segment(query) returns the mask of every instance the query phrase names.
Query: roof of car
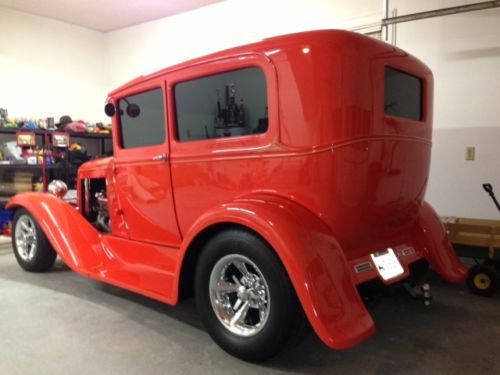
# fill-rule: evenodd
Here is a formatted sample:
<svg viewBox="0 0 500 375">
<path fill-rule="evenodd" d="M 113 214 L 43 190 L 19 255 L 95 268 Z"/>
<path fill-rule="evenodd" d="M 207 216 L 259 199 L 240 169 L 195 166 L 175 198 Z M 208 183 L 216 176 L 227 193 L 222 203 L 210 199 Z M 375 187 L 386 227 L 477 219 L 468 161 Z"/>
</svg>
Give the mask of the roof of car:
<svg viewBox="0 0 500 375">
<path fill-rule="evenodd" d="M 260 53 L 278 48 L 278 46 L 307 44 L 309 42 L 326 36 L 349 37 L 355 39 L 367 37 L 357 33 L 341 30 L 319 30 L 315 31 L 309 31 L 267 38 L 257 42 L 235 47 L 217 52 L 204 56 L 185 61 L 181 63 L 168 67 L 147 75 L 143 75 L 136 78 L 112 91 L 108 96 L 111 96 L 125 89 L 167 73 L 187 67 L 220 59 L 244 53 Z"/>
</svg>

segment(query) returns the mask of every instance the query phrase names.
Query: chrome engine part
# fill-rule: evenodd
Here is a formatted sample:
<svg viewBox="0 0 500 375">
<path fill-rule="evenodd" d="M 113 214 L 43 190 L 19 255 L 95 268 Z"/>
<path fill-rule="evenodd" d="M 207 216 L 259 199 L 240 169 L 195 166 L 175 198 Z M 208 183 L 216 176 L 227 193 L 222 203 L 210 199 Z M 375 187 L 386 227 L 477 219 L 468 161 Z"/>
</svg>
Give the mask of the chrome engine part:
<svg viewBox="0 0 500 375">
<path fill-rule="evenodd" d="M 96 226 L 101 230 L 108 232 L 112 231 L 111 230 L 111 225 L 108 207 L 108 201 L 107 196 L 105 190 L 101 190 L 95 194 L 94 206 L 93 209 L 97 214 Z"/>
<path fill-rule="evenodd" d="M 49 184 L 47 188 L 48 193 L 62 199 L 66 194 L 68 192 L 68 188 L 65 182 L 64 182 L 60 180 L 54 180 L 49 183 Z"/>
</svg>

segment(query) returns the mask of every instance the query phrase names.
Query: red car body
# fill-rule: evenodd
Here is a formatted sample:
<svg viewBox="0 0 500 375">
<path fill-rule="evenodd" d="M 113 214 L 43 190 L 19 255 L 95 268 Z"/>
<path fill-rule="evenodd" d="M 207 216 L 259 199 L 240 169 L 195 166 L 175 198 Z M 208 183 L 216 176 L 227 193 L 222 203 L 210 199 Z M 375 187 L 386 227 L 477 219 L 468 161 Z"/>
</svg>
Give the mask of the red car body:
<svg viewBox="0 0 500 375">
<path fill-rule="evenodd" d="M 108 101 L 116 105 L 120 98 L 153 88 L 160 88 L 164 95 L 166 138 L 164 144 L 138 148 L 122 149 L 117 115 L 113 117 L 114 156 L 85 163 L 78 171 L 78 208 L 48 194 L 26 193 L 11 198 L 9 208 L 24 207 L 35 217 L 57 253 L 71 269 L 83 275 L 124 288 L 173 305 L 178 302 L 182 283 L 189 284 L 200 241 L 231 224 L 245 227 L 263 237 L 276 252 L 285 268 L 312 327 L 325 344 L 336 349 L 349 348 L 374 334 L 375 326 L 358 293 L 357 285 L 378 278 L 385 284 L 392 284 L 409 277 L 411 264 L 425 258 L 446 281 L 457 283 L 465 281 L 466 271 L 455 255 L 439 218 L 424 198 L 428 178 L 431 152 L 433 78 L 429 69 L 417 59 L 395 47 L 360 35 L 341 31 L 315 31 L 273 38 L 190 61 L 134 80 L 109 94 Z M 184 142 L 179 141 L 175 128 L 176 118 L 174 88 L 179 82 L 245 67 L 259 67 L 264 73 L 267 85 L 269 127 L 266 133 Z M 386 65 L 420 78 L 422 85 L 422 117 L 418 121 L 384 114 L 384 69 Z M 92 179 L 105 179 L 111 225 L 110 233 L 101 233 L 85 217 L 85 184 Z M 394 250 L 404 270 L 403 274 L 389 280 L 382 279 L 371 259 L 371 253 L 388 248 Z M 358 265 L 367 265 L 367 269 L 358 273 Z"/>
</svg>

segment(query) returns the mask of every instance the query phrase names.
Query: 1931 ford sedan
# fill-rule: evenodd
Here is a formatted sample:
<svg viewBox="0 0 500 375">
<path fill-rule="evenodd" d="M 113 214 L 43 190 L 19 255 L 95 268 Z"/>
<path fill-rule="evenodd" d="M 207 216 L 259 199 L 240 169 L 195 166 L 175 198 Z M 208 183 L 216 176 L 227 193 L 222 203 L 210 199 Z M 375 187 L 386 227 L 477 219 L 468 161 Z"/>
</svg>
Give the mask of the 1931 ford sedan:
<svg viewBox="0 0 500 375">
<path fill-rule="evenodd" d="M 193 289 L 200 316 L 211 336 L 223 349 L 245 360 L 260 360 L 275 354 L 285 342 L 302 310 L 319 338 L 332 349 L 349 348 L 374 334 L 375 326 L 361 299 L 357 287 L 375 279 L 388 286 L 409 278 L 417 265 L 431 265 L 447 282 L 464 282 L 466 271 L 454 254 L 438 216 L 424 198 L 430 165 L 433 77 L 426 66 L 400 49 L 358 34 L 341 31 L 317 31 L 277 37 L 196 59 L 134 80 L 109 94 L 105 112 L 112 117 L 114 156 L 85 163 L 78 171 L 76 205 L 49 194 L 27 193 L 14 196 L 7 206 L 16 210 L 13 223 L 13 248 L 20 265 L 28 271 L 48 271 L 57 255 L 75 272 L 173 305 Z"/>
</svg>

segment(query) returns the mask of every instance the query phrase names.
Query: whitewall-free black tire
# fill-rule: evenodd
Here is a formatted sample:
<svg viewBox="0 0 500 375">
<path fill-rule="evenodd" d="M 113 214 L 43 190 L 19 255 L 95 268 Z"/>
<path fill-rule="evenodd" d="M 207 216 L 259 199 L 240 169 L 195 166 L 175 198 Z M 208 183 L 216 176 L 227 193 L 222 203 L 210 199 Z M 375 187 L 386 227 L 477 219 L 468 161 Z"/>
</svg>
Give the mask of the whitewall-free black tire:
<svg viewBox="0 0 500 375">
<path fill-rule="evenodd" d="M 49 270 L 54 264 L 57 255 L 44 233 L 35 219 L 25 208 L 16 210 L 12 225 L 12 244 L 14 253 L 18 263 L 25 270 L 31 272 L 44 272 Z"/>
<path fill-rule="evenodd" d="M 198 260 L 195 275 L 195 295 L 197 307 L 201 318 L 207 330 L 216 343 L 229 353 L 243 360 L 254 361 L 264 360 L 275 355 L 287 342 L 298 314 L 302 312 L 289 278 L 278 257 L 268 243 L 254 233 L 241 229 L 231 229 L 220 233 L 206 243 Z"/>
</svg>

